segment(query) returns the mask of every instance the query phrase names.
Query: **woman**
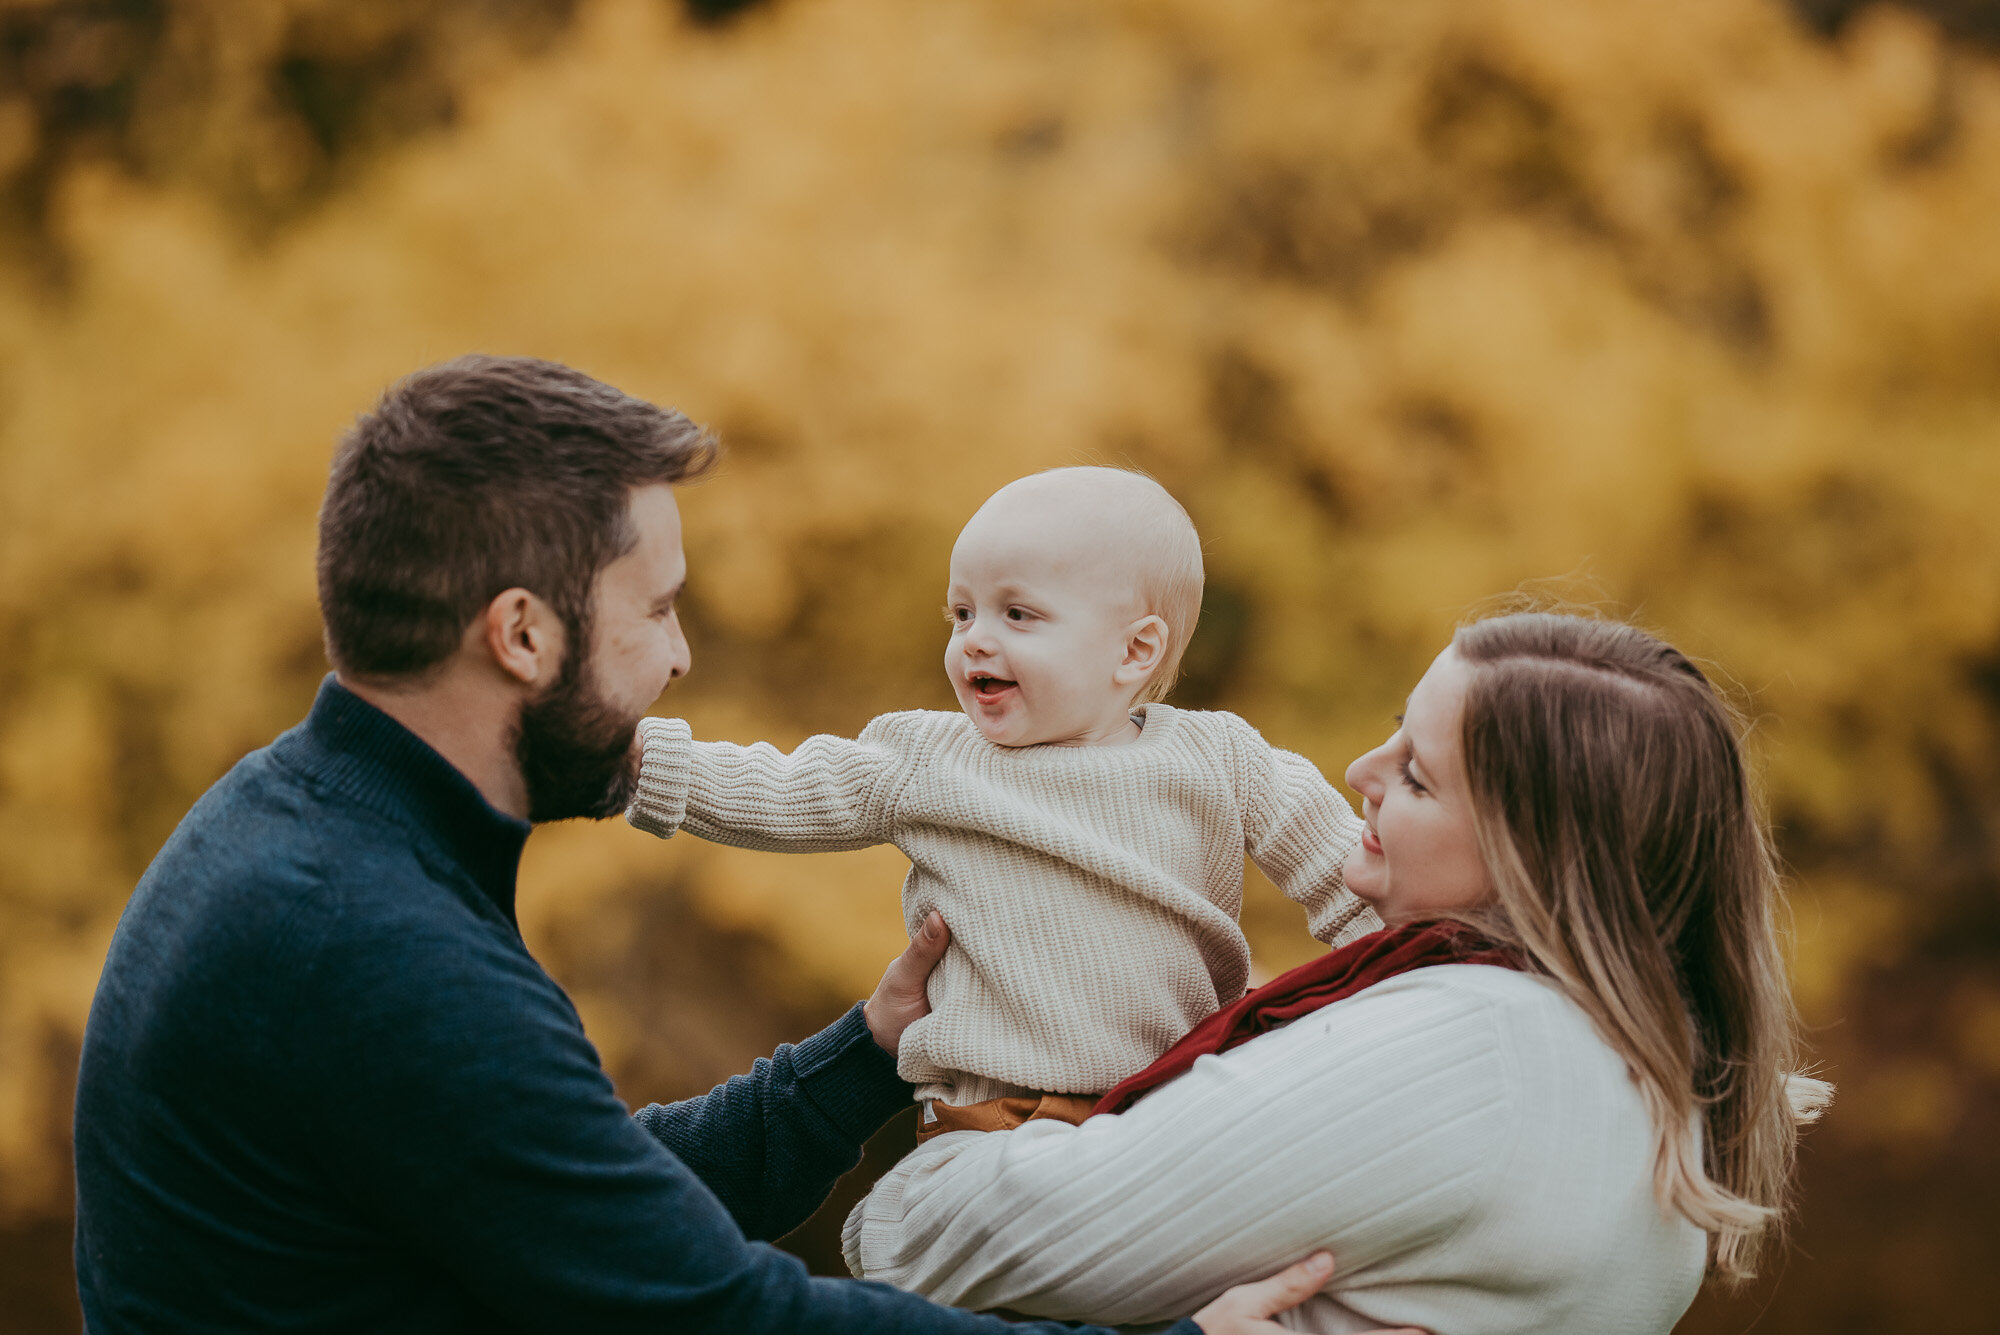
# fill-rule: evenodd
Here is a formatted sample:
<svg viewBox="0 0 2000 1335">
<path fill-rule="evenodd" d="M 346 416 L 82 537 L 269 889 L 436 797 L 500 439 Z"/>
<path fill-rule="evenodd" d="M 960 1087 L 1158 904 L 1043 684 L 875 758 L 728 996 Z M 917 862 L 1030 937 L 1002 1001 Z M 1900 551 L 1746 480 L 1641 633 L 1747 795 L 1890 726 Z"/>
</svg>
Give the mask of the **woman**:
<svg viewBox="0 0 2000 1335">
<path fill-rule="evenodd" d="M 958 1304 L 1127 1323 L 1182 1316 L 1236 1280 L 1325 1247 L 1341 1258 L 1339 1278 L 1287 1319 L 1295 1328 L 1332 1333 L 1408 1324 L 1436 1332 L 1667 1333 L 1707 1275 L 1745 1279 L 1782 1223 L 1798 1125 L 1818 1112 L 1828 1088 L 1796 1075 L 1795 1023 L 1775 934 L 1777 876 L 1729 709 L 1686 656 L 1626 624 L 1526 613 L 1466 625 L 1413 690 L 1396 734 L 1348 768 L 1368 829 L 1344 876 L 1390 925 L 1385 940 L 1456 938 L 1455 952 L 1495 963 L 1441 963 L 1399 973 L 1193 1067 L 1119 1116 L 942 1137 L 906 1159 L 848 1227 L 849 1260 L 861 1272 Z"/>
</svg>

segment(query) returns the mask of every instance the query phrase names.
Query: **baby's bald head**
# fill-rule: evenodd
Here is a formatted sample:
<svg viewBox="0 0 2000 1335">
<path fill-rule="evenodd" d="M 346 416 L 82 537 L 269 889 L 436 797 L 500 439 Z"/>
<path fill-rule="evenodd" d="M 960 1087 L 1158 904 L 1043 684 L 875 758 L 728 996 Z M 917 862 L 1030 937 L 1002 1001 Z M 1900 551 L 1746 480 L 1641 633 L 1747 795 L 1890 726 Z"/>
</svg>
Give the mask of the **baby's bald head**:
<svg viewBox="0 0 2000 1335">
<path fill-rule="evenodd" d="M 977 543 L 996 551 L 1014 547 L 1038 559 L 1075 567 L 1108 595 L 1129 602 L 1134 616 L 1158 615 L 1169 631 L 1159 665 L 1138 697 L 1141 702 L 1162 700 L 1171 688 L 1200 611 L 1204 579 L 1200 540 L 1186 511 L 1163 486 L 1141 473 L 1109 467 L 1068 467 L 1022 477 L 995 492 L 965 526 L 958 544 Z"/>
</svg>

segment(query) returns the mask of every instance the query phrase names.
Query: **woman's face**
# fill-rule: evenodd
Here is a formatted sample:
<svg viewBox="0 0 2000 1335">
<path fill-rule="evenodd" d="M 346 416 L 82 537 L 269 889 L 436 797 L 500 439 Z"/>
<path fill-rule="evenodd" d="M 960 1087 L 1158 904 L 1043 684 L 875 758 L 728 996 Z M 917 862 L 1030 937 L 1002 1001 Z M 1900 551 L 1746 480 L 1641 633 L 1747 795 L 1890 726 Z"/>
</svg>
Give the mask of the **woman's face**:
<svg viewBox="0 0 2000 1335">
<path fill-rule="evenodd" d="M 1343 866 L 1346 885 L 1392 925 L 1431 913 L 1471 908 L 1493 895 L 1492 881 L 1477 847 L 1460 743 L 1460 722 L 1471 669 L 1448 647 L 1435 661 L 1410 694 L 1398 730 L 1380 746 L 1355 760 L 1346 770 L 1346 782 L 1363 796 L 1364 835 Z"/>
</svg>

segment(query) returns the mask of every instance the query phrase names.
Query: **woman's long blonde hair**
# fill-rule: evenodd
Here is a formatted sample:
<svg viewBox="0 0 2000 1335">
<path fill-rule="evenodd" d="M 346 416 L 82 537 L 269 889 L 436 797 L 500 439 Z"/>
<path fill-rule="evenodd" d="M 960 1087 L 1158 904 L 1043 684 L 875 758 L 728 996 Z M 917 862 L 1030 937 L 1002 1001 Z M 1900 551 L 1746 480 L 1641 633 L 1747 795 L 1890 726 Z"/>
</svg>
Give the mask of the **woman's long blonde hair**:
<svg viewBox="0 0 2000 1335">
<path fill-rule="evenodd" d="M 1831 1088 L 1798 1074 L 1797 1022 L 1778 941 L 1779 875 L 1731 709 L 1687 656 L 1631 625 L 1549 613 L 1520 613 L 1473 622 L 1459 629 L 1452 646 L 1471 671 L 1461 725 L 1476 835 L 1498 893 L 1477 924 L 1519 952 L 1566 991 L 1628 1062 L 1652 1116 L 1656 1135 L 1655 1190 L 1660 1200 L 1711 1235 L 1711 1271 L 1732 1283 L 1752 1276 L 1760 1250 L 1783 1230 L 1799 1126 L 1819 1114 Z M 1699 1146 L 1687 1132 L 1699 1120 Z"/>
</svg>

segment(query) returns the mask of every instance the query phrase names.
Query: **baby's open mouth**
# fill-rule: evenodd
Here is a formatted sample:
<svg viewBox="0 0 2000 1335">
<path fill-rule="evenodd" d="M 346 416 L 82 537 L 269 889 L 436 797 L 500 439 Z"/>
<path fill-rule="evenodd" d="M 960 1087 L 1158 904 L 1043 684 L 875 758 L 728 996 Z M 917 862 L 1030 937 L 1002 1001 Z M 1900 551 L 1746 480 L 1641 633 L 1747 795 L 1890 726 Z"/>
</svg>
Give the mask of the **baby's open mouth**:
<svg viewBox="0 0 2000 1335">
<path fill-rule="evenodd" d="M 1017 684 L 1013 681 L 982 674 L 975 674 L 970 680 L 978 697 L 984 702 L 989 702 Z"/>
</svg>

